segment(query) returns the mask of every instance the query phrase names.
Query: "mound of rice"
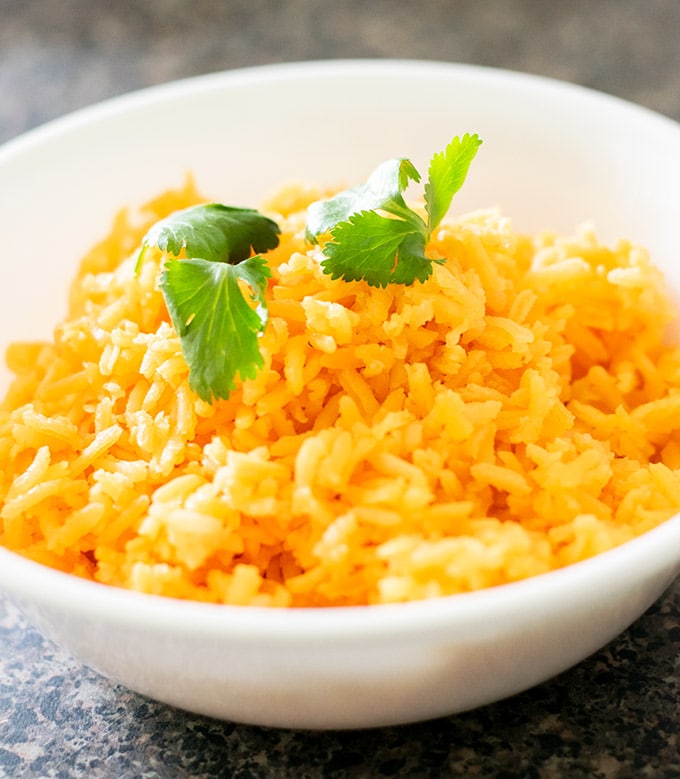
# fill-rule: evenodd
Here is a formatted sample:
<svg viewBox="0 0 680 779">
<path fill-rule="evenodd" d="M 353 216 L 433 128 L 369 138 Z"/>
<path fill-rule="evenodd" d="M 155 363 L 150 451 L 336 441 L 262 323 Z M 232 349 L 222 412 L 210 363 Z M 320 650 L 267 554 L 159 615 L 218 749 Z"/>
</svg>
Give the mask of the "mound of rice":
<svg viewBox="0 0 680 779">
<path fill-rule="evenodd" d="M 669 518 L 680 507 L 680 350 L 663 343 L 672 312 L 660 276 L 641 249 L 622 240 L 615 248 L 602 247 L 589 227 L 570 238 L 519 236 L 498 212 L 479 212 L 444 224 L 428 251 L 445 259 L 427 283 L 381 289 L 333 280 L 319 271 L 320 250 L 304 244 L 304 209 L 320 192 L 291 187 L 265 206 L 283 227 L 281 245 L 268 255 L 273 274 L 269 295 L 270 320 L 261 342 L 266 367 L 224 401 L 209 405 L 189 390 L 187 367 L 157 284 L 163 257 L 150 251 L 138 277 L 134 272 L 137 246 L 151 222 L 200 200 L 190 181 L 183 189 L 164 194 L 137 214 L 120 213 L 109 237 L 87 255 L 72 288 L 69 313 L 50 343 L 17 343 L 6 356 L 16 377 L 0 412 L 0 540 L 6 547 L 41 563 L 106 584 L 183 599 L 269 606 L 335 606 L 400 602 L 487 588 L 560 568 L 623 543 Z"/>
</svg>

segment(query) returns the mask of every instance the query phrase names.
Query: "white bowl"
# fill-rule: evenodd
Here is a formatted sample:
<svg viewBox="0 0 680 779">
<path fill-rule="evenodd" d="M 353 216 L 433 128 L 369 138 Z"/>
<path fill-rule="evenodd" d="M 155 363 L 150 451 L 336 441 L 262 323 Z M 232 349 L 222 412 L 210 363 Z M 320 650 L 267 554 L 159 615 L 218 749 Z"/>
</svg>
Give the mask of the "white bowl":
<svg viewBox="0 0 680 779">
<path fill-rule="evenodd" d="M 328 184 L 359 182 L 380 160 L 409 155 L 419 168 L 455 134 L 477 131 L 486 142 L 455 205 L 458 210 L 499 205 L 519 229 L 570 231 L 582 221 L 594 221 L 603 241 L 625 236 L 647 246 L 680 298 L 680 127 L 669 120 L 613 98 L 541 78 L 474 67 L 423 62 L 357 61 L 281 65 L 217 74 L 150 89 L 73 114 L 6 144 L 0 151 L 0 211 L 2 226 L 1 346 L 18 338 L 46 336 L 64 311 L 66 286 L 85 250 L 106 231 L 116 210 L 123 204 L 138 204 L 193 171 L 203 192 L 225 202 L 255 206 L 278 185 L 297 178 Z M 560 571 L 490 590 L 406 605 L 315 610 L 273 610 L 185 603 L 108 588 L 50 570 L 0 549 L 0 586 L 44 633 L 100 672 L 139 692 L 192 711 L 244 722 L 284 727 L 341 728 L 395 724 L 463 711 L 521 691 L 570 667 L 620 633 L 659 597 L 680 571 L 680 516 L 612 551 Z"/>
</svg>

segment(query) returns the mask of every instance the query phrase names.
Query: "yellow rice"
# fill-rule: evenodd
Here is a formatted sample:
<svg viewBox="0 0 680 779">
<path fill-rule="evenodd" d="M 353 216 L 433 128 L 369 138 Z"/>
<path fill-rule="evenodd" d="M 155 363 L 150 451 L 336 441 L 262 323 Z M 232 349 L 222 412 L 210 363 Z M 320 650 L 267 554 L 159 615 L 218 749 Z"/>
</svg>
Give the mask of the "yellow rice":
<svg viewBox="0 0 680 779">
<path fill-rule="evenodd" d="M 621 544 L 669 518 L 680 507 L 680 350 L 663 342 L 672 313 L 661 278 L 642 249 L 625 241 L 606 248 L 586 226 L 573 237 L 519 235 L 497 212 L 478 212 L 443 224 L 429 247 L 430 256 L 446 258 L 425 284 L 372 288 L 361 282 L 333 281 L 319 270 L 319 250 L 304 243 L 304 208 L 321 194 L 309 188 L 288 188 L 265 206 L 283 228 L 281 245 L 267 255 L 274 275 L 268 294 L 270 320 L 260 343 L 266 366 L 225 400 L 209 406 L 189 390 L 187 367 L 157 284 L 164 257 L 150 251 L 138 277 L 134 273 L 137 246 L 151 222 L 200 199 L 189 180 L 183 189 L 164 194 L 135 214 L 121 211 L 109 236 L 86 256 L 71 291 L 69 312 L 49 343 L 19 343 L 8 348 L 7 361 L 16 378 L 0 411 L 0 540 L 6 547 L 49 566 L 107 584 L 167 596 L 211 602 L 273 606 L 334 606 L 411 601 L 495 586 L 560 568 Z"/>
</svg>

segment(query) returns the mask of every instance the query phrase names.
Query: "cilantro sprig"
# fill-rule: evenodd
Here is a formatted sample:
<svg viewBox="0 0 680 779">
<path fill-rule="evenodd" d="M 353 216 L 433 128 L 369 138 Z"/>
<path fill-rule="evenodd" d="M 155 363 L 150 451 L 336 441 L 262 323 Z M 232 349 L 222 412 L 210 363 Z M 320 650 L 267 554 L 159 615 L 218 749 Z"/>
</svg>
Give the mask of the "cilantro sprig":
<svg viewBox="0 0 680 779">
<path fill-rule="evenodd" d="M 476 133 L 453 138 L 444 151 L 435 154 L 429 164 L 428 179 L 424 187 L 425 219 L 407 206 L 403 194 L 410 182 L 420 183 L 420 174 L 410 160 L 401 158 L 386 161 L 377 168 L 363 185 L 346 190 L 331 198 L 314 203 L 308 208 L 306 230 L 308 239 L 316 244 L 322 234 L 330 233 L 330 238 L 323 247 L 324 259 L 321 264 L 324 271 L 334 279 L 365 280 L 369 285 L 382 287 L 394 283 L 409 285 L 417 281 L 425 281 L 431 274 L 433 261 L 425 255 L 426 245 L 448 211 L 453 197 L 463 184 L 481 141 Z"/>
<path fill-rule="evenodd" d="M 173 259 L 166 264 L 161 275 L 160 285 L 172 323 L 180 338 L 182 350 L 190 370 L 189 381 L 191 388 L 205 401 L 228 397 L 235 388 L 237 375 L 242 380 L 255 377 L 264 362 L 259 349 L 259 338 L 269 318 L 264 294 L 271 274 L 266 261 L 259 253 L 278 246 L 280 229 L 277 223 L 253 209 L 239 208 L 210 203 L 177 211 L 151 227 L 144 239 L 136 262 L 139 269 L 148 246 L 154 245 L 176 258 L 184 251 L 186 259 Z"/>
<path fill-rule="evenodd" d="M 136 272 L 140 269 L 147 249 L 153 245 L 171 257 L 161 272 L 160 287 L 189 368 L 189 385 L 203 399 L 209 402 L 229 396 L 238 381 L 255 377 L 264 363 L 258 341 L 268 322 L 266 292 L 271 273 L 262 253 L 278 246 L 280 229 L 277 223 L 253 209 L 211 203 L 179 210 L 152 226 L 146 234 L 137 258 Z M 403 196 L 410 183 L 420 183 L 422 177 L 411 161 L 402 157 L 383 162 L 362 185 L 309 206 L 305 233 L 309 242 L 318 243 L 322 235 L 331 234 L 323 247 L 322 270 L 334 279 L 365 280 L 369 285 L 383 287 L 391 283 L 407 285 L 429 278 L 434 260 L 426 256 L 426 245 L 449 209 L 453 197 L 463 184 L 481 141 L 477 134 L 455 138 L 431 159 L 424 188 L 425 218 L 408 206 Z"/>
</svg>

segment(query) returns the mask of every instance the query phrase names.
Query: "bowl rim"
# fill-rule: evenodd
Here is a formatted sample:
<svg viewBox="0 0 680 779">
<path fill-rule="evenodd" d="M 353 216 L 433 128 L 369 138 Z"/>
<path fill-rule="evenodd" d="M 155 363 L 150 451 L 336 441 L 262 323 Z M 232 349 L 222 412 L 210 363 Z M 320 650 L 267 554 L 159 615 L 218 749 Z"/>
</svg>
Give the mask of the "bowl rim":
<svg viewBox="0 0 680 779">
<path fill-rule="evenodd" d="M 108 620 L 119 623 L 141 620 L 147 629 L 164 631 L 170 623 L 177 630 L 198 632 L 202 635 L 223 635 L 228 628 L 234 639 L 273 636 L 280 641 L 351 639 L 356 637 L 404 635 L 460 626 L 480 626 L 504 613 L 511 615 L 534 611 L 537 619 L 552 604 L 579 591 L 585 596 L 595 588 L 607 590 L 650 554 L 663 561 L 668 585 L 679 574 L 680 560 L 672 550 L 680 547 L 680 513 L 657 527 L 613 549 L 565 567 L 518 581 L 472 592 L 406 603 L 325 608 L 283 608 L 234 606 L 187 601 L 135 592 L 86 580 L 50 568 L 0 547 L 0 588 L 22 603 L 37 602 L 68 608 L 76 615 L 105 611 Z M 591 88 L 541 75 L 474 64 L 415 59 L 361 59 L 315 60 L 251 66 L 187 77 L 124 93 L 76 110 L 28 130 L 0 145 L 0 168 L 14 158 L 81 127 L 96 124 L 149 104 L 230 85 L 244 85 L 304 78 L 361 76 L 368 74 L 393 78 L 405 75 L 459 77 L 484 82 L 502 83 L 536 91 L 549 91 L 635 113 L 680 138 L 680 123 L 648 108 Z"/>
<path fill-rule="evenodd" d="M 513 620 L 520 616 L 531 622 L 539 622 L 557 604 L 572 598 L 575 603 L 595 592 L 602 593 L 614 589 L 646 560 L 664 558 L 665 588 L 680 574 L 680 559 L 676 551 L 680 546 L 680 517 L 678 513 L 658 526 L 618 546 L 567 566 L 520 580 L 474 591 L 402 603 L 330 607 L 289 607 L 283 608 L 213 604 L 144 593 L 99 583 L 50 568 L 0 546 L 0 588 L 22 604 L 38 602 L 68 609 L 73 614 L 105 613 L 108 622 L 120 624 L 137 621 L 150 631 L 164 631 L 170 625 L 179 632 L 208 636 L 224 635 L 227 630 L 234 641 L 269 636 L 283 642 L 346 640 L 355 638 L 407 636 L 415 631 L 420 638 L 443 629 L 481 629 L 505 617 Z"/>
<path fill-rule="evenodd" d="M 69 132 L 76 127 L 94 123 L 150 103 L 162 102 L 169 98 L 175 99 L 184 94 L 213 90 L 227 84 L 251 85 L 265 82 L 310 79 L 323 75 L 327 77 L 363 77 L 367 74 L 393 78 L 406 75 L 461 77 L 481 81 L 503 81 L 532 90 L 543 90 L 547 89 L 623 110 L 633 111 L 674 131 L 680 131 L 680 122 L 648 107 L 610 93 L 577 83 L 531 72 L 463 62 L 452 62 L 435 59 L 377 57 L 363 58 L 315 59 L 247 66 L 188 76 L 134 89 L 80 107 L 30 128 L 0 143 L 0 165 L 4 164 L 7 158 L 19 153 L 35 144 L 43 143 L 51 136 Z"/>
</svg>

